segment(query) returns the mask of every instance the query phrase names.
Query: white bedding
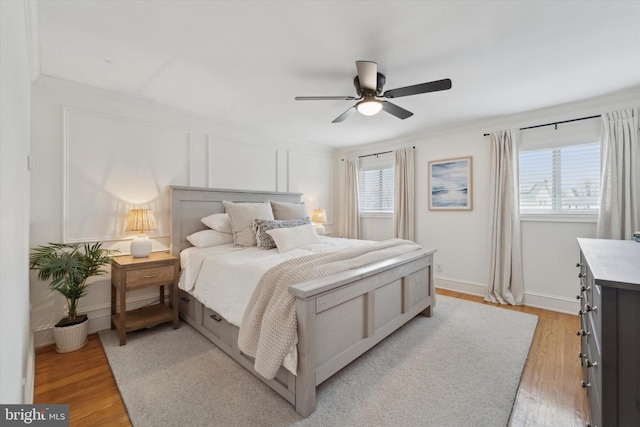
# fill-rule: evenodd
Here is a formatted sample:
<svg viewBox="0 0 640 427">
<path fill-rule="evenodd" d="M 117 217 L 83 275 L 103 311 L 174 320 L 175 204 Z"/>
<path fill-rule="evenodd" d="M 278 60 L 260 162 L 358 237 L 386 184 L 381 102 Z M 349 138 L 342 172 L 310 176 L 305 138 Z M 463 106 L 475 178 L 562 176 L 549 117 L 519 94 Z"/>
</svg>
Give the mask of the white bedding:
<svg viewBox="0 0 640 427">
<path fill-rule="evenodd" d="M 265 250 L 255 247 L 240 247 L 228 244 L 206 248 L 189 247 L 180 253 L 182 271 L 179 283 L 179 288 L 188 292 L 194 296 L 206 306 L 221 315 L 230 323 L 239 327 L 245 310 L 254 289 L 262 275 L 270 268 L 286 260 L 315 253 L 326 253 L 346 248 L 369 244 L 369 241 L 335 238 L 320 236 L 322 243 L 309 245 L 282 254 L 276 249 Z"/>
<path fill-rule="evenodd" d="M 233 244 L 228 244 L 204 248 L 191 247 L 181 251 L 180 258 L 182 270 L 179 283 L 179 288 L 191 294 L 206 306 L 220 315 L 233 325 L 240 327 L 244 313 L 254 290 L 262 275 L 271 268 L 286 260 L 315 253 L 327 253 L 350 247 L 362 246 L 372 243 L 370 241 L 335 238 L 320 236 L 321 243 L 309 245 L 280 254 L 277 249 L 266 250 L 255 247 L 240 247 Z M 284 361 L 283 366 L 295 375 L 297 366 L 297 352 L 295 344 Z"/>
</svg>

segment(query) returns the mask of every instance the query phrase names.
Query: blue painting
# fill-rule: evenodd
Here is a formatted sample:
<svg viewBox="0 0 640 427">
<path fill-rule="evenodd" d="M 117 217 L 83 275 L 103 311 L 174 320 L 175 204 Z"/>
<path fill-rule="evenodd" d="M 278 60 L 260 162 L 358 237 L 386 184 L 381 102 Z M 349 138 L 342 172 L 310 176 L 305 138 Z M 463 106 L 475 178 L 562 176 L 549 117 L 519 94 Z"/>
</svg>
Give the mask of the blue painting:
<svg viewBox="0 0 640 427">
<path fill-rule="evenodd" d="M 429 187 L 430 191 L 429 204 L 429 209 L 436 210 L 472 210 L 472 176 L 471 157 L 465 157 L 463 158 L 449 159 L 429 162 Z"/>
</svg>

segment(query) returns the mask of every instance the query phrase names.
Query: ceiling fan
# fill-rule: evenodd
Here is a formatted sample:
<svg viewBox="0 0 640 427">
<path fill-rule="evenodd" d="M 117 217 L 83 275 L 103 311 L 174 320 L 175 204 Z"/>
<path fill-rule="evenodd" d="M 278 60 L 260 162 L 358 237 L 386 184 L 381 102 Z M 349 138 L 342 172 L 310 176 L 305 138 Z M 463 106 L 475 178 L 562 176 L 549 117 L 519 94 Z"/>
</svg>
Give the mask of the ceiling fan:
<svg viewBox="0 0 640 427">
<path fill-rule="evenodd" d="M 346 100 L 359 101 L 331 122 L 334 123 L 342 122 L 357 110 L 361 114 L 369 116 L 374 115 L 383 110 L 403 120 L 413 115 L 413 113 L 390 102 L 378 99 L 379 98 L 396 98 L 425 93 L 451 89 L 452 85 L 450 78 L 389 90 L 382 92 L 386 79 L 384 75 L 377 72 L 377 63 L 370 61 L 356 61 L 357 75 L 354 79 L 357 97 L 351 96 L 304 96 L 294 97 L 297 101 L 318 100 Z"/>
</svg>

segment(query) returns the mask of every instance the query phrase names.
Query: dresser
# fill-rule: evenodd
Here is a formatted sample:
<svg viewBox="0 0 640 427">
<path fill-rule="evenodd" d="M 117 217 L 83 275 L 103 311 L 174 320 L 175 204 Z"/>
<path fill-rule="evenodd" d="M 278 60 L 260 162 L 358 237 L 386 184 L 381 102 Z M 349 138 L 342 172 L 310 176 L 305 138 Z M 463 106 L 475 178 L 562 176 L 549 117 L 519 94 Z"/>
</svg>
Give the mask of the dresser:
<svg viewBox="0 0 640 427">
<path fill-rule="evenodd" d="M 581 328 L 578 332 L 581 342 L 580 360 L 583 370 L 582 388 L 586 389 L 591 427 L 637 426 L 640 422 L 640 243 L 632 241 L 593 239 L 578 239 L 580 251 L 579 272 L 579 291 Z"/>
</svg>

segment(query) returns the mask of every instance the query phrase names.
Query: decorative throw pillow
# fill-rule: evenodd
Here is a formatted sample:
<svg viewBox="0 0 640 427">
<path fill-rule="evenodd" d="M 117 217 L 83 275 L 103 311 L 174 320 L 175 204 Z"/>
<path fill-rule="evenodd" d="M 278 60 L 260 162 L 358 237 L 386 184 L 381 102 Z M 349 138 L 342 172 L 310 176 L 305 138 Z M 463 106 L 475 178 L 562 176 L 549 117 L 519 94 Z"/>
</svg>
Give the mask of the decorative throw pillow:
<svg viewBox="0 0 640 427">
<path fill-rule="evenodd" d="M 217 213 L 208 216 L 201 219 L 201 222 L 208 227 L 214 230 L 225 233 L 232 233 L 230 218 L 228 213 Z"/>
<path fill-rule="evenodd" d="M 303 219 L 309 217 L 308 211 L 304 202 L 300 203 L 281 202 L 271 201 L 270 202 L 273 212 L 274 218 L 277 220 L 284 220 Z"/>
<path fill-rule="evenodd" d="M 304 225 L 291 228 L 284 228 L 268 230 L 266 233 L 270 235 L 273 239 L 279 252 L 282 253 L 314 243 L 322 243 L 311 224 Z"/>
<path fill-rule="evenodd" d="M 289 228 L 312 223 L 308 217 L 304 219 L 284 220 L 273 220 L 255 219 L 253 223 L 253 229 L 256 235 L 257 245 L 259 248 L 267 250 L 268 249 L 276 248 L 276 245 L 272 237 L 266 233 L 269 230 L 280 228 Z"/>
<path fill-rule="evenodd" d="M 274 219 L 270 204 L 268 202 L 262 203 L 237 203 L 226 201 L 222 202 L 230 218 L 231 226 L 234 238 L 234 243 L 241 246 L 256 246 L 257 243 L 255 234 L 252 228 L 254 219 Z"/>
<path fill-rule="evenodd" d="M 201 248 L 220 245 L 224 244 L 233 243 L 233 235 L 230 233 L 225 233 L 211 229 L 204 230 L 191 234 L 185 238 L 195 247 Z"/>
</svg>

